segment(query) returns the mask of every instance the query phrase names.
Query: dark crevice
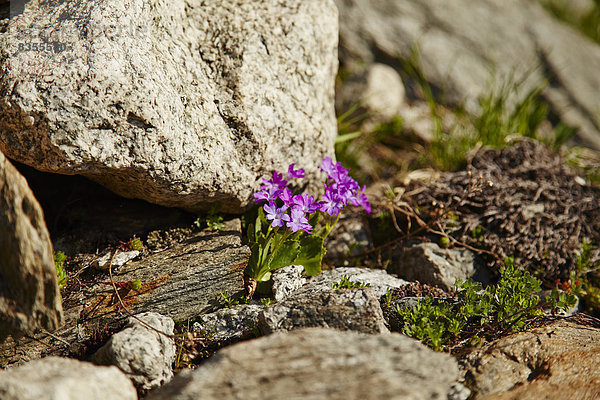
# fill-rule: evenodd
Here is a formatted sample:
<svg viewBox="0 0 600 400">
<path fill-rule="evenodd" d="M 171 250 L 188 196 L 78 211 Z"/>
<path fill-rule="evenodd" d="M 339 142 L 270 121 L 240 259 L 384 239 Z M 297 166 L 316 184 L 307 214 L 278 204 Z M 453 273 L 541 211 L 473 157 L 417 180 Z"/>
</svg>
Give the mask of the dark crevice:
<svg viewBox="0 0 600 400">
<path fill-rule="evenodd" d="M 127 122 L 132 125 L 139 128 L 146 130 L 155 128 L 155 126 L 150 123 L 149 123 L 142 118 L 136 115 L 131 112 L 129 112 L 127 118 Z"/>
</svg>

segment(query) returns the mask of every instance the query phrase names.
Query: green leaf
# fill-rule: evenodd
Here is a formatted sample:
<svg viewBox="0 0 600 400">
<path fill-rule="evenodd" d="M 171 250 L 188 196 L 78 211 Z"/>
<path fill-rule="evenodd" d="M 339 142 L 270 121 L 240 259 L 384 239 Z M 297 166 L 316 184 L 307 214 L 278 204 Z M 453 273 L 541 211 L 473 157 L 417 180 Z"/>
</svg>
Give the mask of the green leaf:
<svg viewBox="0 0 600 400">
<path fill-rule="evenodd" d="M 269 270 L 268 266 L 270 262 L 269 258 L 271 250 L 271 245 L 272 247 L 274 239 L 275 238 L 271 237 L 265 242 L 267 243 L 259 243 L 259 248 L 260 252 L 259 259 L 259 264 L 261 267 L 261 269 L 265 269 L 266 271 L 270 271 Z"/>
<path fill-rule="evenodd" d="M 318 275 L 321 271 L 322 260 L 325 253 L 325 250 L 323 246 L 324 239 L 318 236 L 311 235 L 303 237 L 300 241 L 300 251 L 294 263 L 303 266 L 307 275 Z"/>
<path fill-rule="evenodd" d="M 362 131 L 354 131 L 356 132 L 345 133 L 347 134 L 338 135 L 335 140 L 336 145 L 337 144 L 342 143 L 346 141 L 352 140 L 361 136 L 362 135 Z"/>
<path fill-rule="evenodd" d="M 297 241 L 291 240 L 287 240 L 275 250 L 272 255 L 268 262 L 268 271 L 271 271 L 293 264 L 299 252 L 300 243 Z"/>
<path fill-rule="evenodd" d="M 261 233 L 262 235 L 262 226 L 267 222 L 265 218 L 263 209 L 261 206 L 258 211 L 258 214 L 255 223 L 255 236 L 257 239 Z"/>
<path fill-rule="evenodd" d="M 252 243 L 250 246 L 251 251 L 251 255 L 248 262 L 245 272 L 246 275 L 252 278 L 257 278 L 259 271 L 259 264 L 261 252 L 260 247 L 258 243 Z"/>
<path fill-rule="evenodd" d="M 251 223 L 248 226 L 248 231 L 247 229 L 248 237 L 248 242 L 251 243 L 256 242 L 255 224 Z"/>
</svg>

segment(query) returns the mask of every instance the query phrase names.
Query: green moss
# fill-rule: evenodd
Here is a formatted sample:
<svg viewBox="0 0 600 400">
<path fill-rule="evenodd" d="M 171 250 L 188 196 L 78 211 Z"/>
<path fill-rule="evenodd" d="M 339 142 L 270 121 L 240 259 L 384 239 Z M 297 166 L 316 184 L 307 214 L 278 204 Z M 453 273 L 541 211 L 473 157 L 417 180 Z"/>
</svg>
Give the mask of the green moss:
<svg viewBox="0 0 600 400">
<path fill-rule="evenodd" d="M 68 279 L 67 275 L 65 271 L 65 264 L 67 257 L 64 252 L 55 249 L 54 254 L 54 262 L 57 274 L 58 285 L 61 290 L 66 284 Z"/>
</svg>

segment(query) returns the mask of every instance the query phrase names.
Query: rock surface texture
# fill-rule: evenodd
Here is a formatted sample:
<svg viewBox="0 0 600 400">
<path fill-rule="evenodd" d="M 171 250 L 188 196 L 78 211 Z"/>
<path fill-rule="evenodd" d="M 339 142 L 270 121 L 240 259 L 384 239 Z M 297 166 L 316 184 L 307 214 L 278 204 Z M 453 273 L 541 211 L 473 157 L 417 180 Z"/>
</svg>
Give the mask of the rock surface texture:
<svg viewBox="0 0 600 400">
<path fill-rule="evenodd" d="M 193 323 L 193 332 L 200 332 L 214 340 L 229 343 L 253 337 L 254 335 L 250 328 L 255 325 L 258 319 L 258 316 L 264 307 L 262 304 L 241 304 L 231 308 L 224 308 L 212 313 L 202 315 L 201 321 Z"/>
<path fill-rule="evenodd" d="M 281 301 L 295 291 L 302 287 L 306 283 L 307 279 L 303 274 L 305 268 L 301 265 L 292 265 L 273 271 L 272 276 L 272 288 L 273 296 L 275 301 Z"/>
<path fill-rule="evenodd" d="M 378 298 L 370 287 L 358 289 L 344 289 L 323 291 L 295 296 L 291 296 L 280 302 L 265 308 L 259 315 L 259 321 L 258 326 L 262 333 L 266 334 L 282 330 L 290 330 L 307 327 L 322 327 L 343 330 L 352 330 L 364 333 L 384 333 L 388 332 Z"/>
<path fill-rule="evenodd" d="M 415 340 L 397 334 L 371 335 L 316 328 L 310 328 L 287 333 L 278 333 L 255 340 L 237 344 L 222 350 L 212 359 L 194 371 L 189 370 L 181 373 L 170 383 L 149 396 L 147 400 L 170 399 L 222 399 L 231 398 L 258 399 L 375 399 L 447 400 L 452 384 L 458 377 L 457 363 L 450 355 L 434 352 Z"/>
<path fill-rule="evenodd" d="M 468 356 L 466 364 L 467 380 L 477 393 L 476 400 L 500 400 L 517 399 L 521 400 L 554 399 L 595 399 L 600 397 L 600 374 L 597 367 L 600 362 L 600 333 L 599 329 L 563 321 L 559 321 L 548 326 L 512 335 L 499 340 Z"/>
<path fill-rule="evenodd" d="M 378 298 L 384 295 L 389 288 L 399 288 L 409 283 L 390 274 L 383 270 L 348 267 L 334 268 L 336 269 L 322 271 L 322 273 L 316 276 L 310 278 L 310 280 L 297 291 L 298 295 L 301 293 L 311 293 L 330 290 L 333 283 L 340 282 L 344 275 L 348 277 L 350 281 L 357 283 L 369 284 L 375 295 Z"/>
<path fill-rule="evenodd" d="M 168 336 L 173 336 L 175 322 L 170 318 L 150 312 L 139 314 L 135 317 L 130 317 L 127 326 L 121 331 L 112 336 L 107 343 L 92 356 L 92 361 L 97 364 L 104 365 L 115 365 L 129 377 L 137 388 L 143 390 L 149 390 L 161 386 L 172 379 L 173 375 L 172 365 L 176 356 L 175 339 Z"/>
<path fill-rule="evenodd" d="M 62 309 L 53 256 L 52 246 L 41 208 L 24 178 L 0 151 L 0 341 L 10 334 L 19 334 L 32 331 L 39 326 L 51 330 L 57 329 L 62 320 Z"/>
<path fill-rule="evenodd" d="M 241 275 L 249 257 L 249 249 L 241 244 L 240 229 L 240 219 L 225 222 L 225 231 L 203 230 L 189 237 L 185 242 L 137 261 L 131 261 L 113 273 L 114 281 L 129 282 L 139 279 L 141 283 L 139 290 L 120 288 L 120 295 L 124 305 L 133 313 L 156 312 L 178 321 L 183 321 L 220 308 L 220 294 L 224 291 L 234 294 L 244 291 Z M 65 299 L 65 325 L 53 334 L 70 344 L 68 347 L 44 333 L 37 334 L 32 338 L 22 338 L 16 341 L 8 340 L 0 346 L 0 366 L 26 361 L 48 355 L 71 355 L 86 351 L 90 339 L 123 320 L 122 306 L 111 285 L 99 283 L 86 286 L 84 290 L 73 292 L 71 297 Z"/>
<path fill-rule="evenodd" d="M 438 286 L 446 290 L 453 290 L 456 279 L 461 279 L 463 282 L 468 279 L 481 280 L 486 280 L 490 278 L 478 276 L 473 253 L 469 250 L 460 248 L 452 249 L 443 249 L 434 243 L 421 243 L 401 250 L 397 263 L 392 264 L 389 268 L 390 273 L 396 274 L 404 279 L 411 281 L 417 281 L 428 284 Z"/>
<path fill-rule="evenodd" d="M 134 400 L 138 398 L 135 388 L 129 379 L 116 367 L 110 367 L 96 366 L 90 363 L 70 359 L 55 357 L 49 357 L 44 359 L 31 362 L 24 366 L 0 372 L 0 398 L 6 400 Z"/>
<path fill-rule="evenodd" d="M 515 82 L 528 77 L 519 94 L 524 95 L 531 89 L 543 83 L 545 77 L 551 81 L 542 94 L 563 122 L 579 127 L 578 139 L 585 144 L 600 149 L 600 123 L 596 117 L 600 101 L 597 94 L 600 88 L 600 47 L 572 29 L 554 19 L 536 2 L 524 0 L 486 0 L 477 2 L 476 6 L 469 0 L 454 1 L 450 4 L 441 0 L 409 0 L 405 1 L 387 0 L 336 0 L 340 14 L 340 59 L 346 66 L 357 60 L 368 64 L 378 62 L 390 65 L 400 71 L 405 63 L 417 61 L 426 80 L 443 94 L 445 102 L 450 105 L 464 104 L 470 112 L 478 110 L 478 97 L 489 92 L 491 85 L 502 85 L 512 77 Z"/>
<path fill-rule="evenodd" d="M 200 2 L 153 0 L 68 1 L 64 2 L 28 1 L 23 12 L 11 18 L 0 37 L 0 150 L 10 157 L 44 171 L 68 174 L 81 174 L 126 197 L 140 198 L 157 204 L 197 211 L 220 205 L 223 212 L 239 212 L 253 200 L 250 195 L 260 186 L 260 178 L 295 162 L 314 178 L 323 155 L 332 156 L 336 127 L 334 108 L 334 77 L 337 70 L 338 15 L 333 1 L 306 0 L 248 2 L 243 0 Z M 25 51 L 25 43 L 59 43 L 42 51 Z"/>
</svg>

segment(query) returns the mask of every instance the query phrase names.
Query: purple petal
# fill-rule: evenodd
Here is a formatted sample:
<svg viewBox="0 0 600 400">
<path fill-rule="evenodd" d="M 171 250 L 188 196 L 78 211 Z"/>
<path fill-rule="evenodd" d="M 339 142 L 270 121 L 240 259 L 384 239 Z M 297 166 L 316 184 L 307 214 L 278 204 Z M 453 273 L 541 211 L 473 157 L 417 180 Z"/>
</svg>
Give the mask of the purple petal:
<svg viewBox="0 0 600 400">
<path fill-rule="evenodd" d="M 295 178 L 303 178 L 305 177 L 305 173 L 304 169 L 299 169 L 295 170 L 294 167 L 295 163 L 293 163 L 289 165 L 288 170 L 288 176 L 287 174 L 288 179 Z"/>
</svg>

